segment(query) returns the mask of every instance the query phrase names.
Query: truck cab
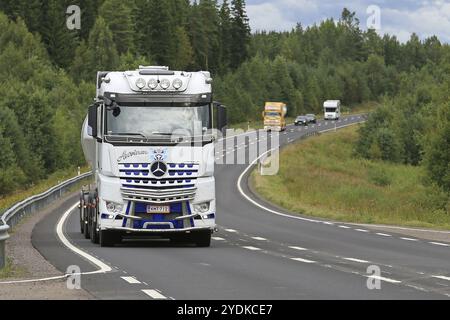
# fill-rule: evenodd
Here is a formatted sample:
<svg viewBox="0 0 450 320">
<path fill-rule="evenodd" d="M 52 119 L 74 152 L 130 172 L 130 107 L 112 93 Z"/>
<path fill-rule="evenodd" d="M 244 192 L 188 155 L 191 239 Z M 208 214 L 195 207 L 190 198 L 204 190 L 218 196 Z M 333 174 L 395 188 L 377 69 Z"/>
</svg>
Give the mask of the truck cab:
<svg viewBox="0 0 450 320">
<path fill-rule="evenodd" d="M 82 191 L 80 199 L 80 215 L 81 229 L 88 239 L 103 246 L 112 246 L 126 237 L 162 238 L 174 241 L 191 242 L 201 246 L 209 246 L 212 233 L 216 230 L 216 203 L 214 169 L 214 144 L 226 124 L 226 108 L 212 99 L 212 81 L 209 71 L 191 72 L 173 71 L 166 67 L 140 67 L 136 70 L 121 72 L 98 72 L 95 102 L 89 109 L 82 131 L 82 142 L 84 154 L 94 173 L 95 183 L 87 190 Z"/>
<path fill-rule="evenodd" d="M 285 117 L 287 113 L 287 107 L 285 103 L 279 102 L 266 102 L 264 110 L 262 115 L 264 123 L 264 130 L 267 131 L 278 131 L 278 132 L 286 130 L 286 121 Z"/>
<path fill-rule="evenodd" d="M 324 120 L 338 120 L 340 117 L 340 112 L 341 102 L 338 100 L 329 100 L 325 101 L 323 106 L 324 108 Z"/>
</svg>

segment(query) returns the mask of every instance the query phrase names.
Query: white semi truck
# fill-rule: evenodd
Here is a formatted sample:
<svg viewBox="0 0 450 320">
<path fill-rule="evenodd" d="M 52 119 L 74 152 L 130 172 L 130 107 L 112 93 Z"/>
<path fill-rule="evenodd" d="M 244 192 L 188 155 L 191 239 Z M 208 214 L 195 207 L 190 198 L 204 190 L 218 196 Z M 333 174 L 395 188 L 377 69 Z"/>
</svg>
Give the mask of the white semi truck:
<svg viewBox="0 0 450 320">
<path fill-rule="evenodd" d="M 126 238 L 161 238 L 179 242 L 188 242 L 204 247 L 210 246 L 211 235 L 216 229 L 216 204 L 214 170 L 214 143 L 226 126 L 226 108 L 212 99 L 212 80 L 209 72 L 194 72 L 172 71 L 167 67 L 141 67 L 137 70 L 122 72 L 98 72 L 95 102 L 90 107 L 82 129 L 82 145 L 85 156 L 93 171 L 95 183 L 82 190 L 80 198 L 80 218 L 81 232 L 94 243 L 98 243 L 102 246 L 112 246 Z"/>
</svg>

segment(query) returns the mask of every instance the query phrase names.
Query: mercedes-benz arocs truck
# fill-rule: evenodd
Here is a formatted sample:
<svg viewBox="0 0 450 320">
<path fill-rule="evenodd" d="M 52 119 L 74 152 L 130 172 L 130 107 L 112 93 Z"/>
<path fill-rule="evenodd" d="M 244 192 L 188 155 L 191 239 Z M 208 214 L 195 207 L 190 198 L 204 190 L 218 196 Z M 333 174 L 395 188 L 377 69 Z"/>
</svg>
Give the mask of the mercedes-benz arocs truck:
<svg viewBox="0 0 450 320">
<path fill-rule="evenodd" d="M 285 119 L 287 112 L 287 107 L 285 103 L 279 102 L 266 102 L 263 114 L 262 113 L 264 124 L 264 130 L 267 131 L 278 131 L 278 132 L 286 130 L 286 119 Z"/>
<path fill-rule="evenodd" d="M 216 229 L 216 203 L 214 169 L 214 144 L 226 124 L 226 108 L 212 100 L 212 80 L 209 72 L 193 72 L 173 71 L 166 67 L 141 67 L 137 70 L 122 72 L 98 72 L 95 102 L 90 107 L 82 129 L 82 146 L 87 161 L 92 168 L 95 181 L 88 189 L 83 188 L 80 198 L 80 221 L 82 233 L 93 242 L 105 246 L 112 246 L 126 238 L 160 238 L 180 242 L 187 242 L 206 247 L 210 245 L 211 235 Z"/>
</svg>

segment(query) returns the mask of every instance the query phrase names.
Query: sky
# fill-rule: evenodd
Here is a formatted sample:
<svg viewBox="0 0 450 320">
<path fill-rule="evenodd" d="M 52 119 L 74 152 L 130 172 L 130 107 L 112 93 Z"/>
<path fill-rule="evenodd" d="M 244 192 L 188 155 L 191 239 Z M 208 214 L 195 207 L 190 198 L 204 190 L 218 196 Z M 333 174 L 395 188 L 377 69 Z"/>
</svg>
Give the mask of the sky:
<svg viewBox="0 0 450 320">
<path fill-rule="evenodd" d="M 399 40 L 403 42 L 407 41 L 413 32 L 417 33 L 422 40 L 435 34 L 443 42 L 450 43 L 450 0 L 350 0 L 346 1 L 334 0 L 247 0 L 247 13 L 250 19 L 250 24 L 253 32 L 259 30 L 273 30 L 278 31 L 291 30 L 299 21 L 305 27 L 329 18 L 339 19 L 343 8 L 347 7 L 350 11 L 355 11 L 363 29 L 367 29 L 367 25 L 375 28 L 379 34 L 387 34 L 396 35 Z"/>
</svg>

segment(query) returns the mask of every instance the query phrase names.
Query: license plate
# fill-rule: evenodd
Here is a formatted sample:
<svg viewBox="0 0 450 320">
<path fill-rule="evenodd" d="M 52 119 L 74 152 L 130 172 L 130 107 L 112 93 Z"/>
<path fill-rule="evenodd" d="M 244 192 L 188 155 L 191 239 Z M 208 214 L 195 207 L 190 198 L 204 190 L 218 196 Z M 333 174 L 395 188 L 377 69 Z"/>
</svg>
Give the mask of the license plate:
<svg viewBox="0 0 450 320">
<path fill-rule="evenodd" d="M 165 206 L 151 205 L 147 205 L 147 213 L 150 214 L 166 214 L 170 213 L 170 206 Z"/>
</svg>

